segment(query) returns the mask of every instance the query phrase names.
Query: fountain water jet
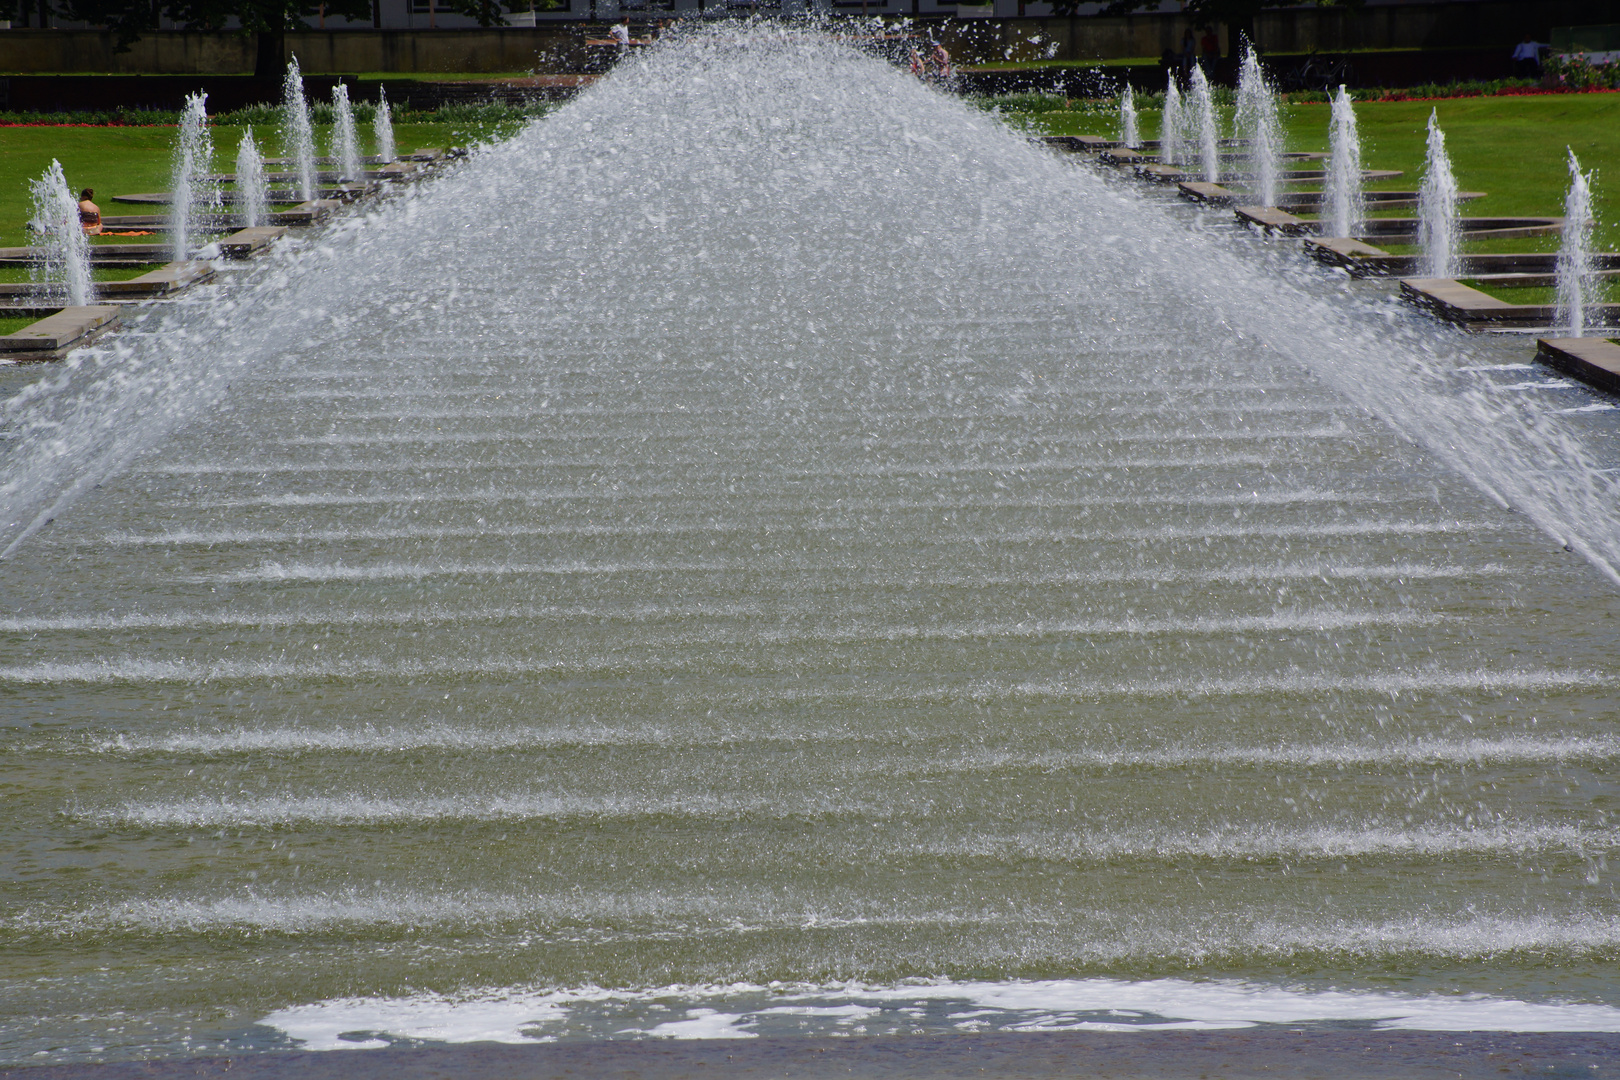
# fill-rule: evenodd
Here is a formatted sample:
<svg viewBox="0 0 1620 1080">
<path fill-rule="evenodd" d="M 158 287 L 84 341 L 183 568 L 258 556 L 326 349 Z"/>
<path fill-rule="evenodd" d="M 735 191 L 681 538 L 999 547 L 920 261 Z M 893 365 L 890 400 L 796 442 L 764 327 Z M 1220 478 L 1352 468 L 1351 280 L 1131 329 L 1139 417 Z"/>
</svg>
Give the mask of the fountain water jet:
<svg viewBox="0 0 1620 1080">
<path fill-rule="evenodd" d="M 78 202 L 67 183 L 60 163 L 54 159 L 39 179 L 30 182 L 31 212 L 29 221 L 30 231 L 39 237 L 35 256 L 30 266 L 31 278 L 39 287 L 36 291 L 40 301 L 78 306 L 94 303 L 94 293 L 91 272 L 89 242 L 80 224 Z"/>
<path fill-rule="evenodd" d="M 1355 235 L 1365 215 L 1363 195 L 1361 149 L 1354 104 L 1342 83 L 1333 101 L 1330 123 L 1329 159 L 1325 201 L 1327 205 L 1328 235 L 1335 237 L 1350 237 Z"/>
<path fill-rule="evenodd" d="M 354 119 L 347 85 L 340 82 L 333 87 L 332 100 L 334 122 L 331 137 L 332 141 L 331 156 L 338 165 L 340 180 L 347 182 L 363 180 L 362 165 Z"/>
<path fill-rule="evenodd" d="M 1582 172 L 1572 149 L 1567 149 L 1570 185 L 1565 202 L 1565 220 L 1556 267 L 1556 321 L 1569 337 L 1582 337 L 1586 330 L 1586 308 L 1598 297 L 1602 279 L 1596 271 L 1591 249 L 1595 223 L 1592 208 L 1591 174 Z"/>
<path fill-rule="evenodd" d="M 252 127 L 247 125 L 239 142 L 235 167 L 235 188 L 237 196 L 237 207 L 241 215 L 241 224 L 250 228 L 264 225 L 268 219 L 268 188 L 263 159 L 255 140 Z"/>
<path fill-rule="evenodd" d="M 1138 130 L 1138 119 L 1132 87 L 1127 83 L 1119 97 L 1120 127 L 1121 131 L 1120 138 L 1122 143 L 1126 148 L 1135 149 L 1139 148 L 1141 143 Z"/>
<path fill-rule="evenodd" d="M 285 77 L 283 91 L 281 136 L 283 145 L 283 155 L 292 159 L 296 171 L 299 197 L 304 202 L 314 200 L 318 193 L 318 179 L 314 138 L 309 109 L 304 93 L 298 60 L 295 56 L 288 64 Z"/>
<path fill-rule="evenodd" d="M 1276 95 L 1268 81 L 1253 44 L 1246 41 L 1240 71 L 1235 126 L 1235 134 L 1247 144 L 1246 156 L 1249 188 L 1263 206 L 1275 206 L 1279 190 L 1283 142 Z"/>
<path fill-rule="evenodd" d="M 385 88 L 379 87 L 378 98 L 374 114 L 373 125 L 376 156 L 385 164 L 392 162 L 396 155 L 395 141 L 392 123 L 390 106 L 387 99 Z"/>
<path fill-rule="evenodd" d="M 1182 129 L 1184 123 L 1181 96 L 1175 73 L 1173 69 L 1168 75 L 1163 106 L 1160 139 L 1160 162 L 1167 165 L 1177 165 L 1181 156 Z"/>
<path fill-rule="evenodd" d="M 1437 110 L 1432 110 L 1428 123 L 1425 169 L 1420 188 L 1418 214 L 1419 221 L 1418 242 L 1421 254 L 1422 277 L 1453 278 L 1459 271 L 1459 229 L 1457 220 L 1458 188 L 1445 146 L 1444 135 L 1437 122 Z"/>
<path fill-rule="evenodd" d="M 1189 97 L 1188 118 L 1195 136 L 1193 140 L 1198 148 L 1204 181 L 1217 184 L 1221 178 L 1219 147 L 1220 136 L 1210 85 L 1200 66 L 1195 64 L 1192 69 Z"/>
<path fill-rule="evenodd" d="M 110 1057 L 150 1057 L 230 1010 L 255 1047 L 254 1019 L 313 1038 L 413 1024 L 434 1001 L 393 996 L 430 978 L 466 1004 L 461 1032 L 498 1008 L 533 1035 L 665 1034 L 702 1000 L 709 1032 L 800 1021 L 765 987 L 741 1010 L 682 986 L 861 980 L 804 1021 L 820 1033 L 917 989 L 906 975 L 966 970 L 1029 1022 L 1033 972 L 1106 976 L 1103 1007 L 1071 997 L 1045 1011 L 1082 1021 L 1116 1005 L 1183 1019 L 1187 989 L 1119 976 L 1197 970 L 1241 1003 L 1203 1007 L 1192 1019 L 1251 1022 L 1297 975 L 1370 1024 L 1412 1014 L 1457 1027 L 1474 989 L 1525 987 L 1524 1022 L 1610 1024 L 1620 900 L 1585 881 L 1617 833 L 1561 782 L 1574 768 L 1605 799 L 1620 751 L 1611 720 L 1620 668 L 1599 633 L 1573 654 L 1568 628 L 1609 625 L 1620 536 L 1606 414 L 1569 413 L 1569 392 L 1520 387 L 1521 372 L 1471 372 L 1525 346 L 1440 334 L 1322 282 L 1282 255 L 1055 157 L 972 108 L 815 34 L 776 25 L 700 29 L 622 66 L 543 119 L 291 251 L 249 265 L 207 304 L 162 306 L 133 333 L 0 405 L 0 632 L 9 742 L 0 844 L 95 848 L 96 881 L 41 862 L 0 912 L 28 955 L 0 1020 L 0 1060 L 53 1065 L 92 1036 Z M 551 993 L 588 984 L 615 986 L 612 1010 Z M 1411 974 L 1395 1001 L 1369 966 Z M 138 935 L 106 974 L 74 979 Z"/>
<path fill-rule="evenodd" d="M 211 211 L 218 211 L 222 204 L 220 186 L 211 178 L 214 149 L 206 111 L 206 93 L 196 92 L 186 98 L 177 134 L 170 191 L 169 229 L 173 261 L 188 260 L 199 245 L 199 215 Z"/>
</svg>

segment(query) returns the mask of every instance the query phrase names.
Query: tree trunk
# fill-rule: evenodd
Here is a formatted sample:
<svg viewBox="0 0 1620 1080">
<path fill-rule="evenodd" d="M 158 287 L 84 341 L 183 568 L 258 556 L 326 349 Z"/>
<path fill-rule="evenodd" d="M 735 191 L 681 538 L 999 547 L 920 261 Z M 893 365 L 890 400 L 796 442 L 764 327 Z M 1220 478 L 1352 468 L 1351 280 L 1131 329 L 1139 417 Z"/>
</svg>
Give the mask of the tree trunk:
<svg viewBox="0 0 1620 1080">
<path fill-rule="evenodd" d="M 260 79 L 279 79 L 283 73 L 284 63 L 284 29 L 263 29 L 256 34 L 256 53 L 254 75 Z"/>
<path fill-rule="evenodd" d="M 372 0 L 372 16 L 374 28 L 380 29 L 382 25 L 381 14 L 381 0 Z"/>
</svg>

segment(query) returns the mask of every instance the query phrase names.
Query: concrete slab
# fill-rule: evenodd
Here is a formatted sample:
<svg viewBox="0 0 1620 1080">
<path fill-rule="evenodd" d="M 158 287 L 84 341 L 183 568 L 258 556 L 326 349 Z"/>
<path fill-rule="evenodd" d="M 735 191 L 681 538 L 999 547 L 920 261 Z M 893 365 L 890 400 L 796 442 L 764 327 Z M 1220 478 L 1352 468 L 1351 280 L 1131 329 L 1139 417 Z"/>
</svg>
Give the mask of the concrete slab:
<svg viewBox="0 0 1620 1080">
<path fill-rule="evenodd" d="M 1620 394 L 1620 346 L 1605 338 L 1546 338 L 1538 340 L 1537 361 L 1588 384 L 1613 394 Z"/>
<path fill-rule="evenodd" d="M 335 200 L 315 200 L 299 204 L 287 210 L 273 212 L 268 215 L 270 224 L 274 225 L 295 227 L 310 226 L 323 220 L 343 204 Z"/>
<path fill-rule="evenodd" d="M 74 349 L 87 344 L 118 324 L 120 316 L 117 307 L 99 306 L 66 307 L 10 335 L 0 336 L 0 362 L 20 363 L 58 360 Z"/>
<path fill-rule="evenodd" d="M 1183 196 L 1196 201 L 1212 205 L 1226 206 L 1235 204 L 1244 197 L 1243 193 L 1216 184 L 1200 181 L 1179 183 L 1178 187 Z"/>
<path fill-rule="evenodd" d="M 403 161 L 430 164 L 441 162 L 448 156 L 444 149 L 426 149 L 399 156 L 398 160 Z"/>
<path fill-rule="evenodd" d="M 267 251 L 271 245 L 285 235 L 287 229 L 283 226 L 259 226 L 241 230 L 219 241 L 220 251 L 225 258 L 234 260 L 245 259 Z"/>
<path fill-rule="evenodd" d="M 106 244 L 92 245 L 90 252 L 92 263 L 96 265 L 125 266 L 138 265 L 167 260 L 169 245 L 137 243 L 133 244 Z M 0 247 L 0 265 L 31 265 L 39 256 L 39 250 L 31 247 Z"/>
<path fill-rule="evenodd" d="M 1359 277 L 1410 275 L 1416 272 L 1421 260 L 1419 255 L 1395 255 L 1359 240 L 1343 238 L 1316 238 L 1304 240 L 1306 253 L 1327 264 L 1342 267 Z M 1527 253 L 1479 253 L 1462 255 L 1462 273 L 1469 277 L 1523 273 L 1550 276 L 1554 271 L 1558 257 L 1556 252 L 1531 252 Z M 1600 252 L 1592 256 L 1599 272 L 1620 271 L 1620 252 Z"/>
<path fill-rule="evenodd" d="M 1411 278 L 1400 280 L 1402 298 L 1468 329 L 1504 326 L 1549 326 L 1557 317 L 1556 306 L 1516 304 L 1503 301 L 1453 279 Z M 1600 326 L 1620 326 L 1620 304 L 1593 304 L 1587 314 L 1588 322 Z"/>
<path fill-rule="evenodd" d="M 1141 151 L 1122 147 L 1103 149 L 1100 153 L 1101 160 L 1108 163 L 1119 165 L 1131 165 L 1143 163 L 1148 159 Z"/>
<path fill-rule="evenodd" d="M 1459 324 L 1490 323 L 1543 325 L 1554 317 L 1554 307 L 1547 305 L 1519 305 L 1500 300 L 1452 279 L 1436 278 L 1407 278 L 1400 281 L 1402 299 L 1431 312 L 1448 321 Z"/>
<path fill-rule="evenodd" d="M 111 196 L 113 201 L 127 204 L 167 205 L 172 202 L 172 194 L 168 192 L 152 192 Z M 356 197 L 369 189 L 364 185 L 341 184 L 318 188 L 318 198 L 348 200 Z M 270 204 L 291 205 L 302 201 L 292 189 L 270 189 L 267 194 Z M 220 200 L 228 206 L 242 201 L 242 193 L 234 191 L 223 191 Z"/>
<path fill-rule="evenodd" d="M 1237 206 L 1234 213 L 1241 221 L 1270 233 L 1292 236 L 1304 235 L 1320 227 L 1318 223 L 1302 219 L 1275 207 L 1247 206 Z"/>
<path fill-rule="evenodd" d="M 1192 175 L 1185 172 L 1179 167 L 1154 163 L 1147 163 L 1139 166 L 1136 171 L 1141 177 L 1152 182 L 1161 183 L 1181 183 L 1189 180 Z"/>
<path fill-rule="evenodd" d="M 1419 192 L 1392 191 L 1364 192 L 1365 203 L 1370 210 L 1409 208 L 1417 207 L 1419 201 Z M 1314 209 L 1323 205 L 1324 193 L 1320 191 L 1281 192 L 1277 205 L 1291 209 Z M 1460 192 L 1458 201 L 1467 202 L 1484 197 L 1485 192 Z"/>
<path fill-rule="evenodd" d="M 99 283 L 97 289 L 102 295 L 110 299 L 148 298 L 170 296 L 214 276 L 215 272 L 211 263 L 200 261 L 171 262 L 159 269 L 127 281 Z"/>
<path fill-rule="evenodd" d="M 1079 136 L 1039 136 L 1030 141 L 1040 143 L 1053 148 L 1070 152 L 1079 152 L 1086 148 L 1081 145 Z"/>
<path fill-rule="evenodd" d="M 1098 136 L 1082 135 L 1072 137 L 1074 146 L 1081 151 L 1096 152 L 1106 149 L 1117 147 L 1121 144 L 1116 140 Z"/>
<path fill-rule="evenodd" d="M 420 169 L 418 163 L 397 161 L 386 165 L 374 171 L 367 171 L 367 178 L 385 180 L 389 181 L 407 178 L 417 173 Z"/>
<path fill-rule="evenodd" d="M 1561 217 L 1486 218 L 1482 217 L 1464 217 L 1458 219 L 1463 240 L 1506 239 L 1559 234 L 1565 220 Z M 1359 239 L 1392 243 L 1407 243 L 1415 241 L 1418 234 L 1418 222 L 1416 218 L 1405 217 L 1393 218 L 1370 218 L 1365 221 Z"/>
</svg>

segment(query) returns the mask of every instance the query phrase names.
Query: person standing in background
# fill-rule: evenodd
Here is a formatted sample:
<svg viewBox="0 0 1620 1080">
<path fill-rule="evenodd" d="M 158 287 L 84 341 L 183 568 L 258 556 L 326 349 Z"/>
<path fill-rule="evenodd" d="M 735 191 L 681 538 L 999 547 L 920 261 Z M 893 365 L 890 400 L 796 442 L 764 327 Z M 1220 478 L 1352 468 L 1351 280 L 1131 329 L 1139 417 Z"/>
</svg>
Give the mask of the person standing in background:
<svg viewBox="0 0 1620 1080">
<path fill-rule="evenodd" d="M 1535 78 L 1541 75 L 1541 51 L 1546 45 L 1535 41 L 1527 34 L 1514 49 L 1512 55 L 1516 76 L 1526 78 Z"/>
</svg>

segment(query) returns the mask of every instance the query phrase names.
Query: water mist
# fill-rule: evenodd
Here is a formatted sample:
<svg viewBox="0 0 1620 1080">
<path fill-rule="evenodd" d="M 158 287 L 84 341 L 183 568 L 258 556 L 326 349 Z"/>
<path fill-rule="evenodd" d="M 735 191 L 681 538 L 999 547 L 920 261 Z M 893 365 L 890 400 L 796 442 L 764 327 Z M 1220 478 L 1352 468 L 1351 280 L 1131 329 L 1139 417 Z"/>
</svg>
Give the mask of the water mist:
<svg viewBox="0 0 1620 1080">
<path fill-rule="evenodd" d="M 214 149 L 206 111 L 206 93 L 196 92 L 186 98 L 177 134 L 170 191 L 169 230 L 173 261 L 185 261 L 199 244 L 199 214 L 209 211 L 217 211 L 222 206 L 219 185 L 211 177 Z"/>
<path fill-rule="evenodd" d="M 237 198 L 237 208 L 240 212 L 242 225 L 249 228 L 264 225 L 268 219 L 268 188 L 262 155 L 256 143 L 251 126 L 247 126 L 239 142 L 235 167 L 235 186 Z"/>
<path fill-rule="evenodd" d="M 1598 297 L 1602 279 L 1596 271 L 1592 254 L 1594 227 L 1592 204 L 1591 174 L 1582 172 L 1577 158 L 1570 148 L 1568 155 L 1570 183 L 1565 202 L 1565 220 L 1556 267 L 1556 321 L 1562 331 L 1573 337 L 1583 336 L 1587 328 L 1587 309 Z"/>
<path fill-rule="evenodd" d="M 67 183 L 60 163 L 54 159 L 39 179 L 30 182 L 31 208 L 29 227 L 39 237 L 30 266 L 31 280 L 39 287 L 34 290 L 38 300 L 48 304 L 61 303 L 76 306 L 92 303 L 94 299 L 90 263 L 90 246 L 80 222 L 78 202 Z"/>
<path fill-rule="evenodd" d="M 284 157 L 292 159 L 296 172 L 299 198 L 306 202 L 315 199 L 318 193 L 315 145 L 309 110 L 304 94 L 298 60 L 295 56 L 288 65 L 284 82 L 281 131 Z"/>
<path fill-rule="evenodd" d="M 1459 228 L 1457 218 L 1458 188 L 1445 146 L 1444 135 L 1437 122 L 1437 111 L 1432 111 L 1428 123 L 1426 164 L 1419 195 L 1418 221 L 1418 243 L 1421 255 L 1421 274 L 1428 277 L 1451 278 L 1459 272 Z"/>
<path fill-rule="evenodd" d="M 1324 203 L 1329 236 L 1349 237 L 1354 235 L 1365 215 L 1362 181 L 1361 147 L 1354 106 L 1345 86 L 1341 85 L 1333 101 L 1330 121 L 1328 173 Z"/>
</svg>

